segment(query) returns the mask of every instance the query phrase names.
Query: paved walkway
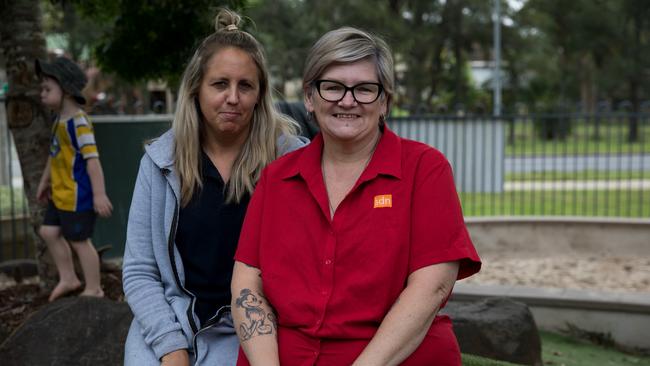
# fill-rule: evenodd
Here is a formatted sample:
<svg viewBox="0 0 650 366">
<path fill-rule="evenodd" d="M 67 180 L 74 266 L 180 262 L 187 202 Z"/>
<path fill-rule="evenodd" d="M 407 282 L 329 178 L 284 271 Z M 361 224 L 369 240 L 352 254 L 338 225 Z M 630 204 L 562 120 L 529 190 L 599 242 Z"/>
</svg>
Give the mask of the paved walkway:
<svg viewBox="0 0 650 366">
<path fill-rule="evenodd" d="M 524 302 L 531 306 L 541 306 L 560 307 L 596 310 L 639 313 L 650 315 L 650 293 L 627 293 L 555 288 L 543 288 L 513 285 L 485 285 L 467 284 L 460 280 L 454 287 L 452 299 L 461 300 L 476 300 L 488 297 L 507 297 Z"/>
<path fill-rule="evenodd" d="M 536 191 L 543 190 L 547 191 L 570 190 L 646 190 L 650 189 L 650 179 L 631 179 L 627 180 L 577 180 L 555 181 L 509 181 L 504 183 L 504 189 L 507 191 Z"/>
<path fill-rule="evenodd" d="M 633 171 L 650 170 L 650 154 L 646 153 L 599 154 L 587 155 L 579 155 L 574 153 L 563 156 L 509 156 L 505 158 L 504 167 L 506 172 L 556 171 L 571 172 L 577 172 L 586 170 L 609 171 Z"/>
</svg>

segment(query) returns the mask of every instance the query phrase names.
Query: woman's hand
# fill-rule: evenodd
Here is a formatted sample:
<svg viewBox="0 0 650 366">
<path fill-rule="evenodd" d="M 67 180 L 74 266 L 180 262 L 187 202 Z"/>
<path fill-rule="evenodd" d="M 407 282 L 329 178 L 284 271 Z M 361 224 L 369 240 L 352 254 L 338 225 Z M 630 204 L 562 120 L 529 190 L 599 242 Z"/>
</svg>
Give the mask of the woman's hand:
<svg viewBox="0 0 650 366">
<path fill-rule="evenodd" d="M 161 366 L 189 366 L 190 364 L 189 355 L 186 349 L 180 349 L 182 350 L 177 350 L 169 353 L 165 355 L 161 358 Z"/>
<path fill-rule="evenodd" d="M 429 329 L 440 307 L 451 292 L 458 274 L 459 262 L 446 262 L 423 267 L 413 272 L 408 278 L 407 285 L 391 309 L 384 318 L 377 332 L 361 354 L 354 362 L 352 366 L 381 365 L 398 365 L 412 354 L 421 343 Z"/>
</svg>

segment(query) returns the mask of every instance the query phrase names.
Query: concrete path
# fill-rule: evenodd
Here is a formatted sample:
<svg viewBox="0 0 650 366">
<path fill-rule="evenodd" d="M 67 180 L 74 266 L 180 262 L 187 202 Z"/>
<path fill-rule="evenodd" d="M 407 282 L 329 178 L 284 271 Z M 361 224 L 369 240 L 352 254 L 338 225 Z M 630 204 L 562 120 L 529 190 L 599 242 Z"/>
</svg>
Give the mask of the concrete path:
<svg viewBox="0 0 650 366">
<path fill-rule="evenodd" d="M 627 171 L 631 170 L 638 171 L 650 171 L 650 154 L 646 153 L 625 153 L 623 154 L 614 154 L 551 156 L 524 156 L 506 157 L 504 164 L 505 172 L 509 173 L 516 172 L 529 172 L 550 171 L 573 172 L 588 170 L 597 171 Z"/>
<path fill-rule="evenodd" d="M 646 190 L 650 189 L 650 179 L 631 179 L 627 180 L 578 180 L 556 181 L 508 181 L 503 184 L 506 191 L 538 191 L 542 190 L 547 191 L 572 190 Z"/>
</svg>

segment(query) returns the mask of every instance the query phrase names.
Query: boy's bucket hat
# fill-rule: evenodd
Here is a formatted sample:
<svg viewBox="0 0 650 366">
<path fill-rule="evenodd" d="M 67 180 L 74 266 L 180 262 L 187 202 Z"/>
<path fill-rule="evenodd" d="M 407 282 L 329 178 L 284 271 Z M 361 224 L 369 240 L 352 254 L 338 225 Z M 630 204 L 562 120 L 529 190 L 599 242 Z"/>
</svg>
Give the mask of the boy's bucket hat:
<svg viewBox="0 0 650 366">
<path fill-rule="evenodd" d="M 41 79 L 44 74 L 57 80 L 62 90 L 70 95 L 80 104 L 85 104 L 86 100 L 82 94 L 82 91 L 87 82 L 87 77 L 78 65 L 72 61 L 64 57 L 58 57 L 50 63 L 39 59 L 35 60 L 35 68 L 37 76 Z"/>
</svg>

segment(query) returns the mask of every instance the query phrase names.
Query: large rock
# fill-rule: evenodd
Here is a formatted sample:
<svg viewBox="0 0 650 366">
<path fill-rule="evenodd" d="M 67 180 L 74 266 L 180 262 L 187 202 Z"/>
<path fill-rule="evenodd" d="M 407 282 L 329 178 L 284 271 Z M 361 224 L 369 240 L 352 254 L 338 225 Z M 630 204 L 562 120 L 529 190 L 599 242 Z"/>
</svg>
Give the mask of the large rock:
<svg viewBox="0 0 650 366">
<path fill-rule="evenodd" d="M 531 312 L 525 304 L 506 298 L 491 298 L 473 302 L 462 302 L 450 301 L 442 311 L 452 318 L 453 326 L 462 352 L 519 364 L 542 366 L 541 353 L 541 343 L 537 328 Z"/>
<path fill-rule="evenodd" d="M 21 282 L 24 278 L 36 276 L 38 273 L 37 262 L 33 259 L 16 259 L 12 260 L 8 260 L 0 262 L 0 272 L 12 278 L 17 282 Z"/>
<path fill-rule="evenodd" d="M 68 297 L 47 305 L 27 319 L 0 347 L 0 363 L 5 366 L 29 366 L 88 365 L 98 366 L 105 365 L 121 365 L 123 361 L 124 343 L 132 317 L 131 311 L 126 303 L 120 303 L 105 299 L 82 297 Z"/>
</svg>

